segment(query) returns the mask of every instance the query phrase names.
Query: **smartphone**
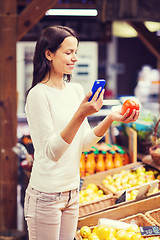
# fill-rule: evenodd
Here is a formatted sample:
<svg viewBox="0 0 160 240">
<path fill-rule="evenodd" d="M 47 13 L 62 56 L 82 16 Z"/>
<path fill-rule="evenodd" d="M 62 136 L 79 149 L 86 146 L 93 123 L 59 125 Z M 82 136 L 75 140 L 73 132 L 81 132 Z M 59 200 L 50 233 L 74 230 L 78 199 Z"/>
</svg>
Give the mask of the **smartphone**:
<svg viewBox="0 0 160 240">
<path fill-rule="evenodd" d="M 92 94 L 88 101 L 91 101 L 94 95 L 97 90 L 97 89 L 101 87 L 101 90 L 97 98 L 98 98 L 104 87 L 106 82 L 104 79 L 98 79 L 100 80 L 95 80 L 95 82 L 94 83 L 91 92 L 92 90 Z"/>
</svg>

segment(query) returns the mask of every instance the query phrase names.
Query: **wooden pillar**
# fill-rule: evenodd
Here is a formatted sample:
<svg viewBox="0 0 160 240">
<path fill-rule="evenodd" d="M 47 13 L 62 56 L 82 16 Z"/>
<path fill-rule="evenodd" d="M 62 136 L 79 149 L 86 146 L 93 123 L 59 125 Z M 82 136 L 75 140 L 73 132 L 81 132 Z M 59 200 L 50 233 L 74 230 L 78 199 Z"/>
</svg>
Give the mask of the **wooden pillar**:
<svg viewBox="0 0 160 240">
<path fill-rule="evenodd" d="M 16 11 L 16 0 L 6 0 L 0 2 L 0 56 L 1 54 L 0 61 L 0 229 L 11 229 L 16 228 L 17 222 L 17 159 L 16 155 L 12 151 L 12 147 L 16 144 L 17 140 L 16 135 L 17 124 L 16 109 L 17 102 L 16 93 L 16 28 L 16 22 L 17 18 Z"/>
</svg>

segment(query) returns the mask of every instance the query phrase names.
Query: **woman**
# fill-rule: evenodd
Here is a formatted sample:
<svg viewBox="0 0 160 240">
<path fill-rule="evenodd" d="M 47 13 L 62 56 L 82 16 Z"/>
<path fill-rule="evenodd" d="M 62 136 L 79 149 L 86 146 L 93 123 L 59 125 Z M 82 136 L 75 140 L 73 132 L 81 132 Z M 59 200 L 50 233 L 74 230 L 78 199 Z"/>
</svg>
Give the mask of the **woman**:
<svg viewBox="0 0 160 240">
<path fill-rule="evenodd" d="M 97 126 L 91 130 L 87 120 L 87 116 L 99 111 L 103 103 L 103 90 L 98 99 L 97 98 L 100 91 L 99 88 L 90 103 L 88 100 L 92 93 L 91 91 L 84 97 L 83 89 L 78 83 L 69 83 L 70 77 L 77 59 L 78 38 L 73 30 L 67 27 L 59 26 L 55 26 L 44 29 L 36 45 L 34 60 L 33 82 L 27 97 L 26 108 L 26 114 L 35 151 L 34 156 L 34 161 L 30 181 L 26 191 L 25 202 L 25 217 L 27 222 L 29 234 L 29 240 L 37 239 L 38 240 L 73 240 L 75 235 L 78 217 L 78 207 L 79 198 L 78 194 L 79 182 L 79 164 L 81 153 L 87 150 L 98 141 L 101 139 L 114 120 L 127 123 L 132 121 L 136 121 L 139 115 L 139 111 L 134 111 L 127 119 L 127 111 L 123 116 L 118 112 L 114 112 L 110 114 Z"/>
</svg>

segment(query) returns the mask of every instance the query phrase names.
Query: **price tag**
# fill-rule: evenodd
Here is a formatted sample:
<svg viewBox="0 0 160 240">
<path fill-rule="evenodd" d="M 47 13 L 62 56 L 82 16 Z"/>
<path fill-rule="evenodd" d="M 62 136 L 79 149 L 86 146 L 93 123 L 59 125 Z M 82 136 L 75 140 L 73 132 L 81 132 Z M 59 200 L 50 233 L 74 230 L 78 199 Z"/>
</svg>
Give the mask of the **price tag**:
<svg viewBox="0 0 160 240">
<path fill-rule="evenodd" d="M 156 226 L 148 226 L 140 227 L 140 231 L 142 236 L 160 236 L 160 230 L 159 226 L 154 225 Z"/>
<path fill-rule="evenodd" d="M 125 190 L 124 192 L 115 202 L 116 204 L 124 202 L 127 200 L 127 194 Z"/>
<path fill-rule="evenodd" d="M 84 181 L 84 179 L 80 178 L 80 183 L 79 190 L 80 192 Z"/>
</svg>

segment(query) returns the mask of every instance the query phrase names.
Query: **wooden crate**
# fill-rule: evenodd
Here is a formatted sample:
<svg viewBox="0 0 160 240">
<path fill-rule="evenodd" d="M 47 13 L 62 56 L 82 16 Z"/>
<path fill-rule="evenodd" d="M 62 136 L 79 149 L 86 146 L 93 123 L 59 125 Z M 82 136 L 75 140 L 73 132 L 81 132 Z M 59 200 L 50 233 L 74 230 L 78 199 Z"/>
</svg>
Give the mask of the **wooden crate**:
<svg viewBox="0 0 160 240">
<path fill-rule="evenodd" d="M 137 213 L 139 214 L 132 215 L 128 217 L 127 217 L 119 220 L 125 222 L 125 223 L 134 224 L 135 224 L 140 227 L 140 226 L 144 227 L 145 226 L 153 226 L 154 224 L 150 219 L 143 214 L 141 213 Z"/>
<path fill-rule="evenodd" d="M 160 227 L 160 208 L 152 210 L 151 211 L 147 211 L 145 214 L 154 224 Z"/>
<path fill-rule="evenodd" d="M 105 178 L 105 177 L 109 175 L 112 176 L 115 174 L 119 174 L 122 170 L 133 170 L 142 166 L 144 165 L 140 162 L 138 163 L 134 163 L 126 165 L 122 167 L 106 171 L 101 173 L 95 174 L 92 176 L 86 177 L 84 184 L 84 187 L 87 182 L 92 181 L 94 184 L 97 180 L 97 183 L 103 191 L 105 191 L 118 197 L 125 191 L 130 192 L 132 190 L 138 189 L 143 185 L 136 185 L 136 186 L 114 192 L 102 184 L 102 182 Z M 144 185 L 144 188 L 147 184 L 148 186 L 148 191 L 151 186 L 151 185 L 154 180 L 153 181 L 142 184 Z M 160 180 L 159 182 L 159 190 L 160 188 Z M 150 168 L 152 168 L 151 166 Z M 147 194 L 147 191 L 146 192 Z"/>
<path fill-rule="evenodd" d="M 109 208 L 109 207 L 114 205 L 117 199 L 117 197 L 110 194 L 109 194 L 107 195 L 106 195 L 102 197 L 89 202 L 83 203 L 80 204 L 79 209 L 79 217 L 83 217 L 97 212 L 97 211 L 101 211 L 106 209 Z"/>
<path fill-rule="evenodd" d="M 101 184 L 96 184 L 96 185 L 100 191 L 101 189 L 105 195 L 103 196 L 90 201 L 82 203 L 79 204 L 79 217 L 81 217 L 94 213 L 98 211 L 103 210 L 115 204 L 116 199 L 117 201 L 117 196 L 113 196 L 113 195 L 110 190 L 109 192 L 106 188 L 105 190 Z M 86 189 L 83 185 L 82 188 L 82 190 L 84 190 Z"/>
<path fill-rule="evenodd" d="M 85 225 L 90 226 L 95 226 L 98 224 L 98 220 L 101 218 L 107 218 L 115 220 L 117 220 L 131 216 L 137 214 L 141 213 L 144 214 L 148 211 L 151 211 L 159 208 L 160 198 L 160 194 L 158 193 L 156 194 L 151 195 L 153 196 L 148 196 L 144 199 L 140 200 L 127 202 L 114 205 L 109 208 L 105 210 L 96 212 L 95 214 L 91 214 L 85 217 L 80 217 L 78 220 L 78 228 L 80 228 Z"/>
<path fill-rule="evenodd" d="M 119 220 L 120 221 L 131 224 L 135 224 L 139 227 L 142 226 L 140 227 L 149 226 L 154 226 L 154 223 L 147 218 L 144 214 L 140 213 L 133 215 L 130 216 Z M 78 230 L 76 234 L 76 240 L 82 240 L 82 237 L 80 235 L 80 230 Z M 92 229 L 93 229 L 93 227 L 89 227 Z"/>
</svg>

